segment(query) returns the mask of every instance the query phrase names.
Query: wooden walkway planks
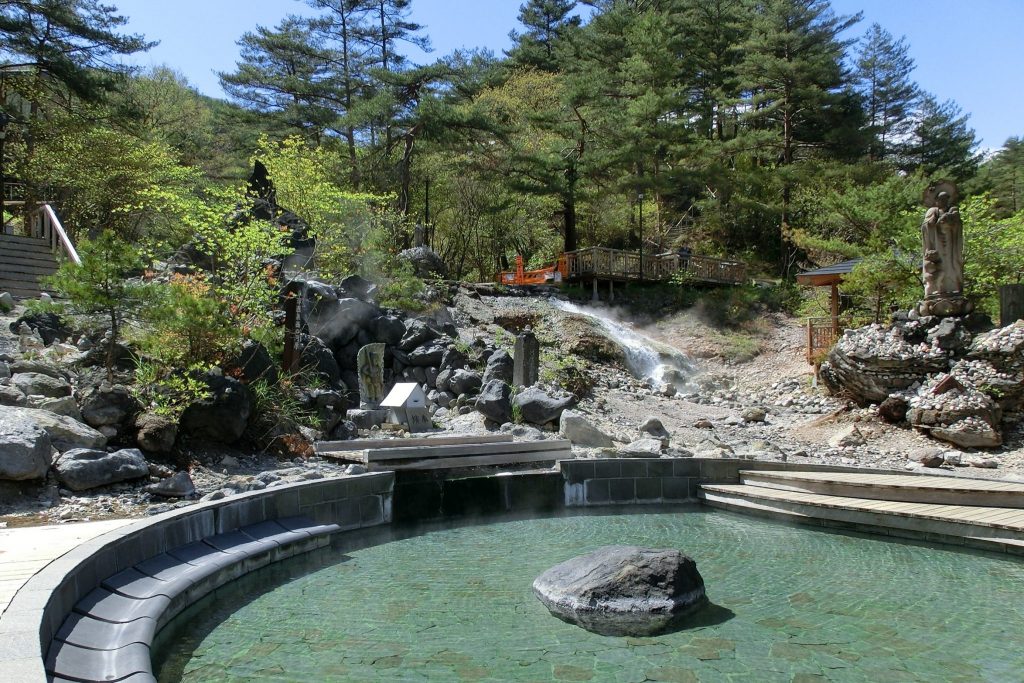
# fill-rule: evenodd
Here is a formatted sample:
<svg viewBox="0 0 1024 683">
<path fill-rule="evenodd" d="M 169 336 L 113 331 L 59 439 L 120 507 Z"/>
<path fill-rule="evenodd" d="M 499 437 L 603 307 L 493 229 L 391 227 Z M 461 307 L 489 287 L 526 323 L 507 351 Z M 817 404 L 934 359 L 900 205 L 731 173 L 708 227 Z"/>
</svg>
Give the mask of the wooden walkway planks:
<svg viewBox="0 0 1024 683">
<path fill-rule="evenodd" d="M 703 485 L 702 489 L 713 492 L 729 493 L 759 499 L 823 507 L 838 508 L 875 513 L 885 513 L 905 517 L 913 517 L 1010 530 L 1024 533 L 1024 509 L 1013 509 L 1001 507 L 966 506 L 917 503 L 906 503 L 807 493 L 740 484 L 736 485 Z"/>
<path fill-rule="evenodd" d="M 740 476 L 763 477 L 777 479 L 790 479 L 823 482 L 834 482 L 854 486 L 872 486 L 958 490 L 982 492 L 987 491 L 1014 492 L 1024 494 L 1024 483 L 976 479 L 967 479 L 959 477 L 936 475 L 896 475 L 843 472 L 800 472 L 761 470 L 741 470 Z"/>
<path fill-rule="evenodd" d="M 476 436 L 437 436 L 406 438 L 380 439 L 358 439 L 339 441 L 322 441 L 315 444 L 316 453 L 331 457 L 335 453 L 372 449 L 403 448 L 417 446 L 433 446 L 467 444 L 512 443 L 514 439 L 511 434 L 496 434 Z"/>
</svg>

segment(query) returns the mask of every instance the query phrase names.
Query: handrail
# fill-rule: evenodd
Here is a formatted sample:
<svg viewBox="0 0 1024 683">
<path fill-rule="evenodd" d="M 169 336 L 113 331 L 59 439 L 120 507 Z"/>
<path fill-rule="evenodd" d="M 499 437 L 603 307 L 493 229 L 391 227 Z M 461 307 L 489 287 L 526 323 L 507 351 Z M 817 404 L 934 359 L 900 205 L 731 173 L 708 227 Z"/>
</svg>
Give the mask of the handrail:
<svg viewBox="0 0 1024 683">
<path fill-rule="evenodd" d="M 52 252 L 62 251 L 69 261 L 77 265 L 81 265 L 81 259 L 51 205 L 43 202 L 31 215 L 32 235 L 48 240 Z"/>
</svg>

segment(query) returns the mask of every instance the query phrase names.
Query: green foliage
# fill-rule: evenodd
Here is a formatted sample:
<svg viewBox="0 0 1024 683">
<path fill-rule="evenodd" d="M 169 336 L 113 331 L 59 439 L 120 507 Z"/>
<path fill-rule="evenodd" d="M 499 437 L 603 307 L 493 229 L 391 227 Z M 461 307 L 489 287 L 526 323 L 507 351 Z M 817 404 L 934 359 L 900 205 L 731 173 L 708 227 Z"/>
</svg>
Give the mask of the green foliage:
<svg viewBox="0 0 1024 683">
<path fill-rule="evenodd" d="M 199 364 L 209 365 L 222 361 L 239 339 L 239 333 L 226 309 L 224 301 L 218 297 L 213 296 L 209 284 L 197 277 L 176 276 L 171 282 L 157 290 L 152 300 L 142 313 L 148 328 L 139 340 L 142 350 L 150 357 L 169 367 L 188 367 Z"/>
<path fill-rule="evenodd" d="M 147 284 L 130 278 L 141 271 L 141 257 L 136 249 L 108 230 L 95 239 L 80 242 L 78 250 L 82 265 L 77 266 L 69 261 L 64 262 L 55 274 L 46 280 L 47 284 L 69 301 L 71 307 L 81 313 L 103 315 L 111 335 L 106 362 L 108 376 L 112 376 L 115 353 L 115 344 L 119 341 L 123 324 L 126 318 L 135 314 L 145 302 L 150 290 Z"/>
<path fill-rule="evenodd" d="M 209 386 L 200 378 L 206 367 L 197 365 L 184 369 L 175 370 L 159 364 L 146 361 L 140 361 L 136 363 L 135 382 L 131 388 L 134 397 L 146 410 L 177 421 L 186 408 L 193 403 L 211 398 Z"/>
<path fill-rule="evenodd" d="M 248 385 L 254 399 L 254 417 L 257 430 L 263 432 L 259 437 L 264 438 L 274 432 L 295 431 L 302 425 L 316 429 L 320 428 L 320 419 L 314 412 L 304 409 L 297 396 L 297 385 L 295 377 L 285 376 L 274 385 L 262 379 Z"/>
</svg>

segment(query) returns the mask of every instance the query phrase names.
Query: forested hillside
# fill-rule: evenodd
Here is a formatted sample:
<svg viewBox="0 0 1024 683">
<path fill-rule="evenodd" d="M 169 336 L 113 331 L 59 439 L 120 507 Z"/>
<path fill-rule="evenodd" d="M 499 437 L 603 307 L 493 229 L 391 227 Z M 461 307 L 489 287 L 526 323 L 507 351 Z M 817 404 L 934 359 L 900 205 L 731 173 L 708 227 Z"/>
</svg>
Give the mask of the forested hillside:
<svg viewBox="0 0 1024 683">
<path fill-rule="evenodd" d="M 947 93 L 926 93 L 916 84 L 907 43 L 880 26 L 836 14 L 825 0 L 530 0 L 522 5 L 507 54 L 478 51 L 435 56 L 430 64 L 413 64 L 404 57 L 409 44 L 428 47 L 430 30 L 409 20 L 412 0 L 312 0 L 282 4 L 282 18 L 275 26 L 255 26 L 240 38 L 237 68 L 220 76 L 228 101 L 201 96 L 171 67 L 135 73 L 117 65 L 119 56 L 147 49 L 147 38 L 123 34 L 124 18 L 92 0 L 51 3 L 0 3 L 0 45 L 10 63 L 33 68 L 6 73 L 3 86 L 38 104 L 37 114 L 9 124 L 4 155 L 7 174 L 26 182 L 31 194 L 53 200 L 78 238 L 110 228 L 154 258 L 162 258 L 231 211 L 254 157 L 265 161 L 278 188 L 278 200 L 314 225 L 333 270 L 389 272 L 389 254 L 409 245 L 419 223 L 455 279 L 487 280 L 521 253 L 532 265 L 550 262 L 561 250 L 587 246 L 674 248 L 747 259 L 765 277 L 791 277 L 801 268 L 858 256 L 867 257 L 848 290 L 876 308 L 908 298 L 916 284 L 920 192 L 930 178 L 945 177 L 957 181 L 966 196 L 969 283 L 983 299 L 997 282 L 1021 278 L 1024 217 L 1020 212 L 1021 144 L 1014 137 L 992 158 L 983 159 L 966 115 Z"/>
</svg>

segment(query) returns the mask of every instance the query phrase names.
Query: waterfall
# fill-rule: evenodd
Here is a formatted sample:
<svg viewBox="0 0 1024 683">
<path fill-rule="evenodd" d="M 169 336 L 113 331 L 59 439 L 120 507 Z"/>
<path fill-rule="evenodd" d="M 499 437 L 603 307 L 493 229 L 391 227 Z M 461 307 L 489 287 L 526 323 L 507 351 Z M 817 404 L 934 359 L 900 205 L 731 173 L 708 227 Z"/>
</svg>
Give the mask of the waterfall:
<svg viewBox="0 0 1024 683">
<path fill-rule="evenodd" d="M 608 337 L 624 350 L 626 367 L 638 379 L 649 380 L 656 385 L 672 384 L 677 390 L 682 390 L 696 370 L 682 353 L 670 348 L 618 321 L 609 316 L 607 310 L 577 305 L 567 301 L 551 298 L 551 303 L 560 310 L 589 318 L 597 322 L 605 331 Z"/>
</svg>

